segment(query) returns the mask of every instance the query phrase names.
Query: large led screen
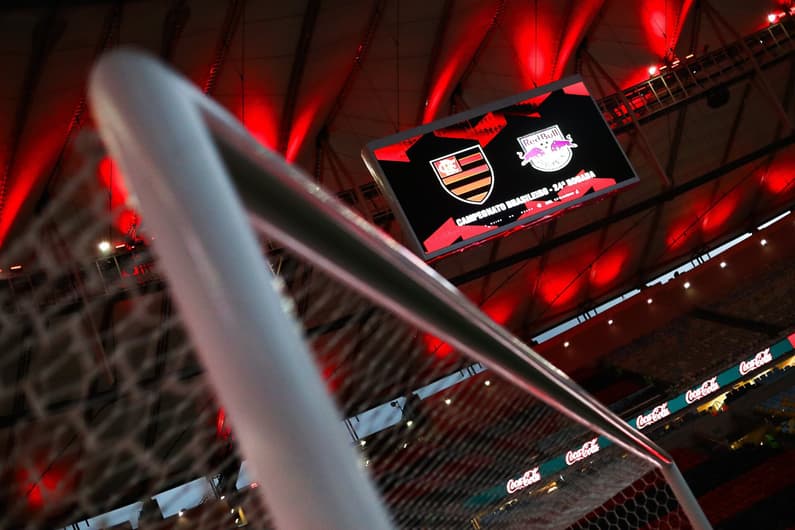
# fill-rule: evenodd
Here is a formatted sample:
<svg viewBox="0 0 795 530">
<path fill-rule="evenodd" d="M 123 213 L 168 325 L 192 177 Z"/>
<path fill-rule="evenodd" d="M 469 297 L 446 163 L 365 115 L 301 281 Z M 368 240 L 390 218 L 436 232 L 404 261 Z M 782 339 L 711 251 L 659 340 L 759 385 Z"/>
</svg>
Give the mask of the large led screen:
<svg viewBox="0 0 795 530">
<path fill-rule="evenodd" d="M 637 182 L 637 177 L 598 108 L 579 77 L 574 77 L 402 133 L 369 143 L 362 153 L 365 163 L 384 192 L 420 256 L 430 260 L 515 228 L 544 219 L 562 210 Z"/>
</svg>

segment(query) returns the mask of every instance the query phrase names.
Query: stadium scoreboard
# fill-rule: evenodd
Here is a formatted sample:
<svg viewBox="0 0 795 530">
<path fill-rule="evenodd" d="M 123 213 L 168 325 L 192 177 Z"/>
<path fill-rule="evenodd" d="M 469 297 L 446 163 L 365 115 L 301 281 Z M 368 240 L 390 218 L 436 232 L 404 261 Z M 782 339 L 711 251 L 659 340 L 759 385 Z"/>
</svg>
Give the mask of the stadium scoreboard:
<svg viewBox="0 0 795 530">
<path fill-rule="evenodd" d="M 638 178 L 595 102 L 579 77 L 576 76 L 369 143 L 362 151 L 364 162 L 384 193 L 416 252 L 425 260 L 432 260 L 510 231 L 548 218 L 570 208 L 637 182 Z"/>
</svg>

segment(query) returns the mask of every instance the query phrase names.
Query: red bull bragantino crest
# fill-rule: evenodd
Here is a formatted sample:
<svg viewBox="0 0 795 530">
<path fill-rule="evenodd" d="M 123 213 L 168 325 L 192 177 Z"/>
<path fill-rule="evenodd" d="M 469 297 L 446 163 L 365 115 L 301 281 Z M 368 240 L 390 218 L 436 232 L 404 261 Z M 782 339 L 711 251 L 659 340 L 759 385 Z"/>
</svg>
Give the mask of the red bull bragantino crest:
<svg viewBox="0 0 795 530">
<path fill-rule="evenodd" d="M 457 199 L 466 203 L 479 205 L 484 203 L 488 198 L 493 188 L 493 171 L 480 145 L 477 145 L 431 160 L 430 163 L 442 187 L 451 195 Z"/>
<path fill-rule="evenodd" d="M 517 153 L 523 167 L 529 164 L 537 170 L 545 172 L 553 172 L 558 171 L 566 167 L 572 159 L 572 149 L 577 147 L 570 134 L 564 135 L 558 124 L 517 138 L 523 151 Z"/>
</svg>

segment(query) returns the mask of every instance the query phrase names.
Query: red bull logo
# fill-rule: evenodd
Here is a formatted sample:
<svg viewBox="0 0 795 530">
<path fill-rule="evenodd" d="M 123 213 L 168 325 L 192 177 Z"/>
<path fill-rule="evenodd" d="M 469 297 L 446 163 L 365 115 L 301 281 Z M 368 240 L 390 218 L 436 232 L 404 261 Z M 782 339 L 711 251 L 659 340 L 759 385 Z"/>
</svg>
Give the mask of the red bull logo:
<svg viewBox="0 0 795 530">
<path fill-rule="evenodd" d="M 480 145 L 476 145 L 429 161 L 440 183 L 445 191 L 458 200 L 471 204 L 479 205 L 484 203 L 488 198 L 493 188 L 493 171 Z"/>
<path fill-rule="evenodd" d="M 578 147 L 569 134 L 564 135 L 557 124 L 518 138 L 522 151 L 517 153 L 522 166 L 530 165 L 539 171 L 550 172 L 559 171 L 568 165 L 573 155 L 572 149 Z"/>
</svg>

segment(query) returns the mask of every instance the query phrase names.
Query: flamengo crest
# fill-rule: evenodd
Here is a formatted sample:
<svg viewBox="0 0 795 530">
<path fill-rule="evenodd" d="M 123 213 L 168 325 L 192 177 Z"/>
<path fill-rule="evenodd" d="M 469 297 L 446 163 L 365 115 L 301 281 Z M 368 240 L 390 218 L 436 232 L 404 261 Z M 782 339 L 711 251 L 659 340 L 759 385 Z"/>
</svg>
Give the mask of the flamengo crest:
<svg viewBox="0 0 795 530">
<path fill-rule="evenodd" d="M 522 149 L 517 155 L 521 161 L 522 166 L 529 164 L 537 170 L 545 172 L 556 172 L 567 166 L 573 157 L 572 148 L 578 147 L 572 139 L 571 134 L 564 135 L 557 124 L 544 129 L 516 138 Z"/>
<path fill-rule="evenodd" d="M 443 156 L 430 161 L 433 170 L 441 186 L 449 195 L 465 203 L 477 205 L 483 204 L 489 197 L 493 188 L 494 182 L 492 167 L 480 145 L 475 145 Z"/>
</svg>

